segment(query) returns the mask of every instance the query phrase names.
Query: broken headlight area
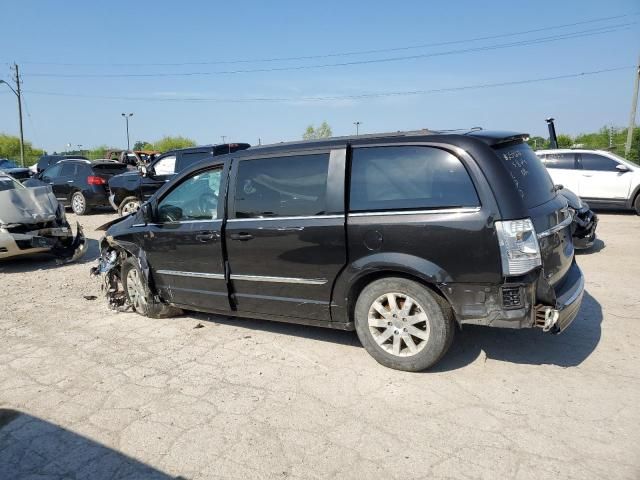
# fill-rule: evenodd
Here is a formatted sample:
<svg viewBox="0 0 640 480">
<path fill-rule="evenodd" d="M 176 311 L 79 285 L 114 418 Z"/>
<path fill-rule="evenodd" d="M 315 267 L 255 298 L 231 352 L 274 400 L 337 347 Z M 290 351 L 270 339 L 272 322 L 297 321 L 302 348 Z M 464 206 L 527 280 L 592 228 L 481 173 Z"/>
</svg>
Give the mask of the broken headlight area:
<svg viewBox="0 0 640 480">
<path fill-rule="evenodd" d="M 102 281 L 101 288 L 107 299 L 109 308 L 118 311 L 125 311 L 131 309 L 123 288 L 120 272 L 122 264 L 127 257 L 127 253 L 121 250 L 116 249 L 110 246 L 107 241 L 103 239 L 100 258 L 98 260 L 98 265 L 91 268 L 90 273 L 95 276 L 100 276 Z"/>
<path fill-rule="evenodd" d="M 57 257 L 58 263 L 67 263 L 77 260 L 85 254 L 88 249 L 81 225 L 77 224 L 77 233 L 75 237 L 65 218 L 52 221 L 31 224 L 17 223 L 0 225 L 0 230 L 4 235 L 6 253 L 12 253 L 18 255 L 25 253 L 48 251 Z M 13 252 L 9 251 L 10 247 Z"/>
<path fill-rule="evenodd" d="M 585 205 L 582 209 L 575 211 L 573 218 L 572 234 L 574 247 L 578 249 L 586 249 L 592 246 L 596 238 L 596 228 L 598 223 L 598 219 L 597 215 Z"/>
</svg>

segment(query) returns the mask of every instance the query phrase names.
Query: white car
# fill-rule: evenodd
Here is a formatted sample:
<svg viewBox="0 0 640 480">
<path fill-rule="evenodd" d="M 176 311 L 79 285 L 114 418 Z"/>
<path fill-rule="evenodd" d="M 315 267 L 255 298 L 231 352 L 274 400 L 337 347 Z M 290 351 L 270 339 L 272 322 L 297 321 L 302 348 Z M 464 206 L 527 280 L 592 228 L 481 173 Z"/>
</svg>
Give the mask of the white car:
<svg viewBox="0 0 640 480">
<path fill-rule="evenodd" d="M 555 149 L 551 150 L 539 150 L 535 152 L 547 168 L 555 184 L 562 185 L 576 193 L 593 207 L 602 207 L 633 209 L 640 215 L 640 166 L 636 165 L 613 153 L 600 150 L 574 149 Z"/>
</svg>

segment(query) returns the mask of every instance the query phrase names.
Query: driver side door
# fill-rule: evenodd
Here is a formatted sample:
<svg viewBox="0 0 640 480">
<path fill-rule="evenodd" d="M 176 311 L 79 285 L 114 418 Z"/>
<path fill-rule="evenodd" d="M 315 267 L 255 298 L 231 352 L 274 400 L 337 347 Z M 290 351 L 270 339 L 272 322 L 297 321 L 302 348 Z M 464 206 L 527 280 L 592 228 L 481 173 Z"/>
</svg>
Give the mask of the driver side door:
<svg viewBox="0 0 640 480">
<path fill-rule="evenodd" d="M 152 277 L 162 297 L 179 306 L 194 310 L 224 313 L 230 311 L 225 276 L 221 233 L 224 215 L 224 181 L 227 169 L 221 164 L 195 172 L 184 178 L 158 200 L 154 213 L 154 223 L 147 226 L 143 241 Z"/>
</svg>

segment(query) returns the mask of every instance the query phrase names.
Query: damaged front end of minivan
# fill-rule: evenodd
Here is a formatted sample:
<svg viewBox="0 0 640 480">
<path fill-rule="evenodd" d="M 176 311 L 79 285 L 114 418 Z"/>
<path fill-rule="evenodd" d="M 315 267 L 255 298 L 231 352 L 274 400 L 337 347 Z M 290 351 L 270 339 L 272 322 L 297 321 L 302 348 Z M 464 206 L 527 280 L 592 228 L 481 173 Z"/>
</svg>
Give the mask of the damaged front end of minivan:
<svg viewBox="0 0 640 480">
<path fill-rule="evenodd" d="M 0 191 L 0 259 L 9 258 L 38 253 L 50 253 L 56 256 L 59 264 L 76 261 L 86 253 L 87 245 L 81 226 L 77 222 L 76 233 L 74 237 L 71 227 L 66 218 L 63 206 L 58 203 L 49 187 L 38 187 L 36 188 L 18 188 Z"/>
</svg>

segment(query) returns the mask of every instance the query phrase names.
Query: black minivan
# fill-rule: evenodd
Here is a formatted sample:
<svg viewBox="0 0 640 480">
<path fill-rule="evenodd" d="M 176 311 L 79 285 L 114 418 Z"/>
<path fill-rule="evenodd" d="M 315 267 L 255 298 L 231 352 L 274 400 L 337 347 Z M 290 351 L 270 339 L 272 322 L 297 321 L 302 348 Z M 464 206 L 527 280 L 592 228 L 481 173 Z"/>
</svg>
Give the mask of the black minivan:
<svg viewBox="0 0 640 480">
<path fill-rule="evenodd" d="M 577 315 L 583 295 L 584 278 L 575 261 L 571 233 L 571 214 L 564 197 L 559 195 L 543 165 L 525 142 L 527 135 L 504 132 L 472 131 L 458 134 L 418 131 L 307 141 L 259 147 L 207 159 L 182 172 L 150 198 L 137 213 L 107 224 L 99 266 L 92 271 L 103 273 L 111 306 L 129 306 L 139 313 L 154 317 L 174 314 L 181 309 L 356 330 L 361 343 L 377 361 L 392 368 L 418 372 L 436 363 L 450 347 L 456 325 L 475 324 L 509 328 L 537 327 L 556 334 L 566 328 Z"/>
</svg>

